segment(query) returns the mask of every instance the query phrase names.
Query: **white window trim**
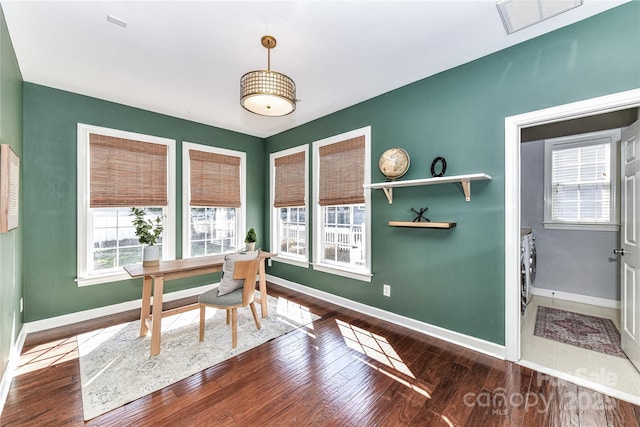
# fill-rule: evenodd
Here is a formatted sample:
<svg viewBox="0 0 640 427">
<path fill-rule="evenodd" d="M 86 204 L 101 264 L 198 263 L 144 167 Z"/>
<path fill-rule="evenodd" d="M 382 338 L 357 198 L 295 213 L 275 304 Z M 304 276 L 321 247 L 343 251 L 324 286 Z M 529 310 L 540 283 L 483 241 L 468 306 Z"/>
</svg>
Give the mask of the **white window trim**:
<svg viewBox="0 0 640 427">
<path fill-rule="evenodd" d="M 190 167 L 189 150 L 194 150 L 236 157 L 240 157 L 240 208 L 238 208 L 236 218 L 236 248 L 241 249 L 244 243 L 244 237 L 246 233 L 246 153 L 244 152 L 200 144 L 183 141 L 182 156 L 183 170 L 182 185 L 183 189 L 182 193 L 183 217 L 183 230 L 182 234 L 183 248 L 182 250 L 183 258 L 189 258 L 189 237 L 190 231 L 189 227 L 190 175 Z"/>
<path fill-rule="evenodd" d="M 365 231 L 366 239 L 365 250 L 366 264 L 363 269 L 349 269 L 321 262 L 322 246 L 322 221 L 321 207 L 318 202 L 319 180 L 319 151 L 320 147 L 349 139 L 364 136 L 365 142 L 365 154 L 364 185 L 370 184 L 371 166 L 370 154 L 371 138 L 371 126 L 365 127 L 337 135 L 313 142 L 313 242 L 313 269 L 362 281 L 371 282 L 372 278 L 371 269 L 371 190 L 365 187 Z"/>
<path fill-rule="evenodd" d="M 308 178 L 309 152 L 308 144 L 306 144 L 275 152 L 270 154 L 270 225 L 271 223 L 270 232 L 271 251 L 276 253 L 279 249 L 278 228 L 279 220 L 278 212 L 279 208 L 274 208 L 275 196 L 275 159 L 301 152 L 305 152 L 305 162 L 304 167 L 305 173 L 304 177 L 305 193 L 305 241 L 306 249 L 303 261 L 300 257 L 294 257 L 284 253 L 272 258 L 272 260 L 289 264 L 305 268 L 309 267 L 309 203 L 308 193 L 309 182 Z"/>
<path fill-rule="evenodd" d="M 583 230 L 590 231 L 619 231 L 620 224 L 619 215 L 618 172 L 619 142 L 621 138 L 621 129 L 610 130 L 557 138 L 545 140 L 544 149 L 544 220 L 543 225 L 545 229 Z M 551 157 L 553 148 L 558 146 L 577 147 L 591 145 L 590 141 L 596 140 L 609 139 L 610 145 L 611 200 L 610 211 L 610 221 L 605 223 L 585 223 L 552 221 L 552 186 L 551 179 L 552 161 Z"/>
<path fill-rule="evenodd" d="M 175 193 L 176 169 L 175 165 L 176 141 L 171 139 L 78 123 L 77 128 L 77 274 L 76 281 L 79 287 L 130 279 L 129 275 L 121 267 L 119 272 L 104 274 L 97 274 L 89 275 L 87 267 L 89 252 L 89 238 L 88 233 L 93 227 L 91 215 L 88 215 L 89 207 L 90 177 L 89 139 L 89 134 L 93 133 L 115 137 L 166 145 L 168 150 L 167 190 L 168 194 L 167 216 L 164 220 L 163 245 L 163 260 L 175 259 L 175 234 L 176 229 L 175 206 L 176 200 Z"/>
</svg>

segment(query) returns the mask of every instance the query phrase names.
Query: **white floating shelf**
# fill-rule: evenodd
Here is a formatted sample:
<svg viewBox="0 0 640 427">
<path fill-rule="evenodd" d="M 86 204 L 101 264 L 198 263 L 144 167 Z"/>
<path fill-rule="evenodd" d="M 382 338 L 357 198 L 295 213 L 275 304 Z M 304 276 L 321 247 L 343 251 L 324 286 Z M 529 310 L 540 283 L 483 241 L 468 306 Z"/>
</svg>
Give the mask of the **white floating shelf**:
<svg viewBox="0 0 640 427">
<path fill-rule="evenodd" d="M 422 222 L 400 221 L 389 221 L 388 225 L 395 227 L 401 227 L 424 228 L 430 228 L 449 229 L 454 227 L 458 224 L 455 222 Z"/>
<path fill-rule="evenodd" d="M 492 180 L 491 176 L 485 173 L 476 173 L 474 174 L 470 174 L 453 176 L 429 178 L 409 180 L 390 181 L 386 182 L 369 184 L 365 184 L 363 188 L 379 189 L 383 190 L 390 204 L 393 204 L 393 188 L 403 187 L 422 186 L 460 182 L 464 192 L 466 201 L 470 201 L 470 181 L 487 180 Z"/>
</svg>

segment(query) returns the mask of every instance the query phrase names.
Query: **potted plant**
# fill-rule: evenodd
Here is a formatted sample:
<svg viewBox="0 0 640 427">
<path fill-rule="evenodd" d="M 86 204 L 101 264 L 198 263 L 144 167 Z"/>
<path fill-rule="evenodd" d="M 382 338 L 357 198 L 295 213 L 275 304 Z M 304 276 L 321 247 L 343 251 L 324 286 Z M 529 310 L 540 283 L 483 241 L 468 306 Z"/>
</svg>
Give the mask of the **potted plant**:
<svg viewBox="0 0 640 427">
<path fill-rule="evenodd" d="M 155 245 L 163 230 L 162 222 L 160 217 L 157 217 L 154 222 L 150 219 L 145 219 L 146 214 L 144 210 L 133 207 L 131 209 L 131 215 L 135 215 L 135 219 L 132 222 L 135 227 L 135 234 L 138 238 L 139 243 L 143 245 L 143 266 L 154 266 L 159 264 L 159 247 Z"/>
<path fill-rule="evenodd" d="M 244 241 L 246 244 L 246 250 L 249 251 L 253 251 L 255 248 L 255 244 L 257 241 L 257 236 L 255 231 L 253 227 L 249 229 L 249 230 Z"/>
</svg>

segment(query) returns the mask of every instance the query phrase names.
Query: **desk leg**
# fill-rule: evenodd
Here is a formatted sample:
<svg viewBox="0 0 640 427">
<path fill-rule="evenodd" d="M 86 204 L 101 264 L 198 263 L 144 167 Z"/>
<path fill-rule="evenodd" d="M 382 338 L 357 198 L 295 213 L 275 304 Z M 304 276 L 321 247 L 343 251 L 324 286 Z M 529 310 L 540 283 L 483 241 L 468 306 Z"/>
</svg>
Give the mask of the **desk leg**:
<svg viewBox="0 0 640 427">
<path fill-rule="evenodd" d="M 140 337 L 148 335 L 148 327 L 146 321 L 147 318 L 150 314 L 151 310 L 150 304 L 152 285 L 152 278 L 149 276 L 145 276 L 143 280 L 142 300 L 140 322 L 141 322 L 140 329 Z"/>
<path fill-rule="evenodd" d="M 161 334 L 161 329 L 163 294 L 163 276 L 156 276 L 154 279 L 153 302 L 153 308 L 151 326 L 151 357 L 160 354 Z"/>
<path fill-rule="evenodd" d="M 265 259 L 262 259 L 259 263 L 259 287 L 261 298 L 261 312 L 262 318 L 268 317 L 267 292 L 266 282 Z"/>
</svg>

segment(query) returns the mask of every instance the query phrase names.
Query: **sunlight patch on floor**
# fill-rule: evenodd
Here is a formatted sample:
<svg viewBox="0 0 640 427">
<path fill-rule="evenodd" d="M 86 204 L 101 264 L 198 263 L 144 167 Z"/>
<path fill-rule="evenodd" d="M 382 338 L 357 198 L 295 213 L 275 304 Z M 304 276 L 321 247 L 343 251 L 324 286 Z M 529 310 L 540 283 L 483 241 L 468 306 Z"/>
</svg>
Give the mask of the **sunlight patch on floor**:
<svg viewBox="0 0 640 427">
<path fill-rule="evenodd" d="M 94 331 L 95 333 L 91 334 L 87 334 L 83 336 L 84 341 L 81 342 L 84 344 L 86 343 L 86 348 L 88 352 L 92 351 L 97 348 L 105 342 L 109 340 L 121 330 L 126 327 L 126 323 L 123 323 Z"/>
<path fill-rule="evenodd" d="M 345 342 L 349 347 L 366 355 L 373 359 L 390 367 L 414 379 L 416 378 L 385 338 L 342 321 L 336 320 L 339 328 L 344 338 Z"/>
<path fill-rule="evenodd" d="M 383 374 L 405 386 L 428 398 L 431 398 L 430 391 L 416 384 L 416 378 L 386 338 L 340 320 L 336 320 L 337 324 L 345 342 L 348 347 L 366 356 L 379 364 L 373 363 L 361 357 L 354 356 L 358 361 Z M 385 369 L 384 366 L 390 368 L 395 372 Z"/>
<path fill-rule="evenodd" d="M 308 329 L 313 330 L 313 319 L 309 308 L 293 302 L 281 297 L 278 298 L 277 313 L 280 315 L 292 321 L 298 325 L 302 325 Z"/>
<path fill-rule="evenodd" d="M 77 345 L 76 337 L 71 337 L 39 345 L 22 354 L 17 368 L 14 373 L 14 377 L 32 372 L 78 358 Z"/>
<path fill-rule="evenodd" d="M 453 427 L 454 427 L 454 425 L 446 416 L 442 415 L 441 416 L 442 419 L 448 426 Z"/>
<path fill-rule="evenodd" d="M 169 331 L 187 327 L 191 325 L 199 322 L 199 309 L 194 309 L 181 313 L 178 315 L 163 317 L 161 329 L 163 333 Z M 215 315 L 218 309 L 208 307 L 205 311 L 205 319 L 209 319 Z"/>
<path fill-rule="evenodd" d="M 384 369 L 380 368 L 365 360 L 359 357 L 354 357 L 358 360 L 373 369 L 383 374 L 405 386 L 419 393 L 428 398 L 431 398 L 429 391 L 422 388 L 409 382 L 409 381 L 405 380 L 398 376 Z"/>
</svg>

